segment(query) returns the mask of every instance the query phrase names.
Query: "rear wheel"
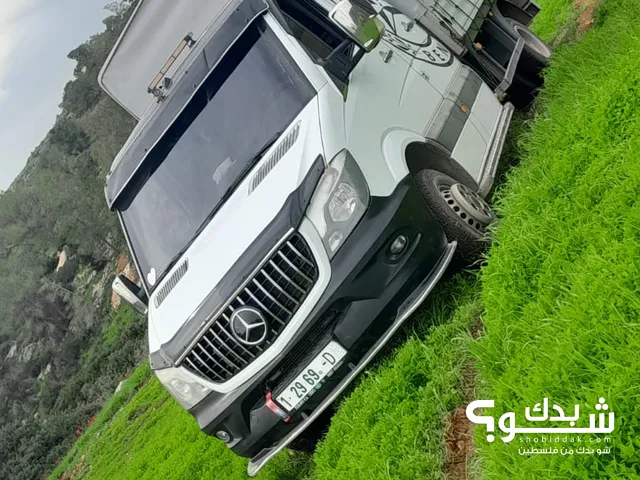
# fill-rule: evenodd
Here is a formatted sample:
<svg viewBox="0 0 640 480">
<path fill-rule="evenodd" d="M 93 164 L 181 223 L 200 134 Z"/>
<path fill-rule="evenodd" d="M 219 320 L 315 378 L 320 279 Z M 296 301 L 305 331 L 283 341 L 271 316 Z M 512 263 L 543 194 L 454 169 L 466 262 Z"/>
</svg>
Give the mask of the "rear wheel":
<svg viewBox="0 0 640 480">
<path fill-rule="evenodd" d="M 466 262 L 472 261 L 490 244 L 486 229 L 495 220 L 495 216 L 489 205 L 476 192 L 447 175 L 434 170 L 426 169 L 419 172 L 416 176 L 416 182 L 419 189 L 441 224 L 448 238 L 458 242 L 457 253 Z"/>
</svg>

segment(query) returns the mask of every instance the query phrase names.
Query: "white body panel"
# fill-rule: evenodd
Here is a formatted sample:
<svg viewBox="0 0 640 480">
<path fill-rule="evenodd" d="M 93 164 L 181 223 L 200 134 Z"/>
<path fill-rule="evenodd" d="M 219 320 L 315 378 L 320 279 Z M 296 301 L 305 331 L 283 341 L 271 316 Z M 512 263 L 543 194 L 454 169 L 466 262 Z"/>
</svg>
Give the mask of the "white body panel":
<svg viewBox="0 0 640 480">
<path fill-rule="evenodd" d="M 389 158 L 383 154 L 383 140 L 390 132 L 401 129 L 405 136 L 418 135 L 427 130 L 443 100 L 443 96 L 456 74 L 461 63 L 446 48 L 419 26 L 408 31 L 402 26 L 410 21 L 408 17 L 395 13 L 384 3 L 378 1 L 374 4 L 386 26 L 384 39 L 373 51 L 365 55 L 351 75 L 348 94 L 345 105 L 345 122 L 348 148 L 357 160 L 361 160 L 360 166 L 369 184 L 371 195 L 386 196 L 391 194 L 400 180 L 409 173 L 402 153 Z"/>
<path fill-rule="evenodd" d="M 480 8 L 485 0 L 389 0 L 387 1 L 412 19 L 417 19 L 419 22 L 424 16 L 433 15 L 436 19 L 441 20 L 453 31 L 456 36 L 460 38 L 464 37 L 471 28 L 474 20 Z"/>
<path fill-rule="evenodd" d="M 491 90 L 485 83 L 481 87 L 475 104 L 471 111 L 474 123 L 483 134 L 483 137 L 489 142 L 491 134 L 493 133 L 497 119 L 500 115 L 502 109 L 502 105 L 496 101 L 494 93 Z"/>
<path fill-rule="evenodd" d="M 480 179 L 482 163 L 478 160 L 480 153 L 483 157 L 487 147 L 487 142 L 483 137 L 477 127 L 471 122 L 467 122 L 462 131 L 457 144 L 452 153 L 452 158 L 455 160 L 476 179 Z"/>
</svg>

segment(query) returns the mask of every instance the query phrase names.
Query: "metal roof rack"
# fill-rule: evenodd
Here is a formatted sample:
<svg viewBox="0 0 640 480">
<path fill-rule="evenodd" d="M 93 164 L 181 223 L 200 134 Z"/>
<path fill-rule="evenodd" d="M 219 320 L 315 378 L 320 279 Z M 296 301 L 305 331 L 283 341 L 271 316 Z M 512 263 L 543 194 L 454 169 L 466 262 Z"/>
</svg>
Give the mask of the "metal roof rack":
<svg viewBox="0 0 640 480">
<path fill-rule="evenodd" d="M 191 48 L 195 45 L 196 41 L 193 37 L 194 36 L 193 32 L 189 32 L 178 45 L 153 80 L 147 89 L 147 92 L 153 96 L 158 103 L 162 101 L 166 98 L 166 90 L 171 86 L 171 79 L 166 75 L 178 58 L 187 47 Z"/>
</svg>

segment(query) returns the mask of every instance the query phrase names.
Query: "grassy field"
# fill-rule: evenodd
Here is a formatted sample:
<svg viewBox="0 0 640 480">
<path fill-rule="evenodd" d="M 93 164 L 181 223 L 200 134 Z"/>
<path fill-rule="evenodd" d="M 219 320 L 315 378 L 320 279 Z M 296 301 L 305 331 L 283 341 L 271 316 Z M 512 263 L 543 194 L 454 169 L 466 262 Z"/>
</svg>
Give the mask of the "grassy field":
<svg viewBox="0 0 640 480">
<path fill-rule="evenodd" d="M 515 445 L 487 445 L 478 434 L 479 456 L 483 461 L 484 478 L 639 478 L 640 372 L 640 148 L 640 2 L 633 0 L 607 2 L 597 16 L 597 26 L 576 44 L 562 51 L 549 70 L 536 117 L 520 138 L 522 163 L 510 172 L 505 188 L 499 194 L 499 212 L 504 220 L 498 228 L 486 268 L 482 272 L 482 294 L 486 335 L 471 349 L 480 371 L 482 394 L 496 400 L 496 410 L 520 412 L 547 397 L 559 405 L 568 407 L 577 404 L 591 411 L 600 397 L 605 397 L 619 422 L 613 436 L 614 455 L 600 457 L 574 456 L 536 456 L 523 460 Z"/>
<path fill-rule="evenodd" d="M 282 453 L 258 477 L 263 479 L 336 478 L 333 470 L 357 468 L 357 478 L 375 478 L 376 472 L 385 471 L 392 478 L 414 478 L 418 474 L 431 478 L 442 469 L 442 432 L 436 437 L 430 431 L 439 431 L 449 412 L 463 401 L 460 389 L 450 387 L 459 383 L 466 363 L 465 354 L 472 339 L 467 329 L 480 313 L 476 278 L 468 273 L 443 283 L 423 308 L 420 318 L 408 325 L 402 338 L 409 339 L 362 380 L 341 411 L 341 418 L 352 418 L 355 423 L 339 422 L 319 450 L 317 467 L 309 455 Z M 145 364 L 138 369 L 124 385 L 124 389 L 113 397 L 49 478 L 100 479 L 235 479 L 246 478 L 246 461 L 231 454 L 221 442 L 201 434 L 193 419 L 164 390 Z M 385 455 L 362 465 L 349 461 L 352 455 L 367 455 L 384 450 Z M 394 402 L 394 408 L 380 411 L 380 398 Z M 416 421 L 418 417 L 427 429 L 416 435 Z M 361 439 L 363 428 L 369 432 L 367 441 Z M 345 457 L 343 449 L 352 452 Z"/>
<path fill-rule="evenodd" d="M 328 433 L 313 456 L 281 454 L 258 478 L 357 479 L 472 478 L 495 479 L 640 478 L 640 355 L 640 82 L 640 0 L 608 0 L 597 14 L 594 28 L 576 42 L 560 47 L 547 73 L 547 84 L 536 106 L 534 119 L 520 122 L 512 152 L 519 160 L 494 198 L 502 219 L 495 233 L 495 243 L 480 274 L 462 274 L 442 284 L 400 337 L 404 341 L 365 375 L 350 396 L 342 402 Z M 104 410 L 50 478 L 125 479 L 244 479 L 246 462 L 231 455 L 221 443 L 200 434 L 193 420 L 174 403 L 143 366 Z M 483 428 L 476 429 L 474 455 L 454 469 L 447 440 L 451 433 L 451 414 L 472 399 L 495 398 L 497 412 L 514 411 L 520 418 L 525 408 L 546 398 L 566 408 L 578 403 L 587 412 L 603 396 L 616 414 L 611 456 L 519 456 L 517 442 L 487 444 Z M 551 40 L 578 15 L 567 0 L 545 0 L 536 27 L 541 36 Z"/>
<path fill-rule="evenodd" d="M 468 352 L 473 339 L 471 333 L 473 324 L 478 324 L 481 310 L 477 290 L 477 281 L 472 274 L 453 279 L 441 285 L 401 336 L 409 335 L 408 340 L 391 356 L 366 376 L 343 404 L 333 420 L 328 434 L 318 448 L 314 457 L 313 479 L 377 479 L 418 478 L 433 479 L 442 477 L 444 465 L 445 428 L 451 411 L 460 406 L 465 400 L 465 371 L 471 368 Z"/>
<path fill-rule="evenodd" d="M 137 370 L 121 394 L 117 394 L 96 419 L 94 423 L 74 446 L 67 458 L 53 474 L 54 478 L 65 472 L 72 478 L 119 479 L 153 479 L 242 478 L 246 472 L 246 462 L 230 454 L 222 443 L 202 435 L 190 416 L 166 394 L 164 389 L 151 374 L 149 367 L 145 364 Z M 284 479 L 297 478 L 300 469 L 295 460 L 283 458 L 278 460 L 266 470 L 262 478 Z"/>
<path fill-rule="evenodd" d="M 573 31 L 575 28 L 575 19 L 578 15 L 579 11 L 571 6 L 574 0 L 544 0 L 537 3 L 543 7 L 541 11 L 534 20 L 532 28 L 541 38 L 548 42 L 554 43 L 557 38 L 563 36 L 565 31 Z"/>
</svg>

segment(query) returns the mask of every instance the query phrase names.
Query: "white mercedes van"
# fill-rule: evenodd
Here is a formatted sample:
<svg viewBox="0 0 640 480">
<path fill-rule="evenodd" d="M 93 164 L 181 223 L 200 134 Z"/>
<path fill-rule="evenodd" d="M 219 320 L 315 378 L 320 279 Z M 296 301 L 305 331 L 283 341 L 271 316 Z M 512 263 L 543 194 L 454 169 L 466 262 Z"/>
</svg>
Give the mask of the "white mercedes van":
<svg viewBox="0 0 640 480">
<path fill-rule="evenodd" d="M 253 475 L 274 455 L 304 437 L 304 431 L 340 395 L 428 295 L 456 254 L 467 258 L 481 250 L 493 214 L 484 199 L 491 186 L 514 106 L 501 102 L 480 75 L 420 25 L 383 2 L 312 0 L 191 0 L 187 2 L 142 2 L 104 68 L 101 80 L 108 93 L 148 80 L 145 91 L 129 97 L 114 95 L 140 122 L 116 159 L 105 184 L 108 206 L 117 214 L 142 281 L 139 286 L 120 276 L 113 289 L 148 318 L 151 367 L 172 396 L 194 416 L 203 431 L 225 442 L 234 453 L 251 459 L 248 472 Z"/>
</svg>

